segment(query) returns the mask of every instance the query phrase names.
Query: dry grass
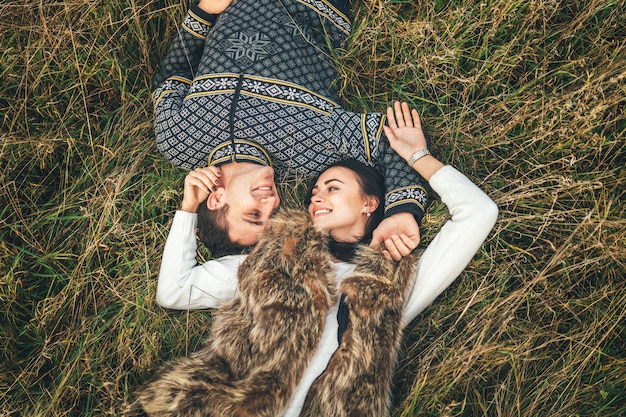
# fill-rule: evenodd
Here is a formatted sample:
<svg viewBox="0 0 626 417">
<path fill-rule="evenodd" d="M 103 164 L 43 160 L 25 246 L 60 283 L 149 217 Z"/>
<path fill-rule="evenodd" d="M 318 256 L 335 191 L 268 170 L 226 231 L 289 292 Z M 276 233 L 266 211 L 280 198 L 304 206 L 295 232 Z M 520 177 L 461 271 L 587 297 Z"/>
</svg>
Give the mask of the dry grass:
<svg viewBox="0 0 626 417">
<path fill-rule="evenodd" d="M 421 111 L 435 153 L 476 180 L 499 204 L 502 213 L 493 233 L 460 279 L 410 326 L 396 383 L 395 416 L 620 416 L 626 407 L 625 274 L 626 237 L 625 188 L 626 6 L 623 1 L 591 0 L 405 2 L 358 0 L 353 41 L 340 61 L 341 85 L 346 105 L 355 110 L 383 110 L 392 99 L 407 99 Z M 3 34 L 0 52 L 0 270 L 0 415 L 63 416 L 136 415 L 132 391 L 166 360 L 197 348 L 206 335 L 210 314 L 166 312 L 154 304 L 155 280 L 171 213 L 179 203 L 184 172 L 164 161 L 155 149 L 151 124 L 151 76 L 184 10 L 184 5 L 166 0 L 103 2 L 33 2 L 8 0 L 0 4 L 0 29 Z M 437 201 L 431 207 L 423 228 L 425 243 L 445 218 L 445 208 Z"/>
</svg>

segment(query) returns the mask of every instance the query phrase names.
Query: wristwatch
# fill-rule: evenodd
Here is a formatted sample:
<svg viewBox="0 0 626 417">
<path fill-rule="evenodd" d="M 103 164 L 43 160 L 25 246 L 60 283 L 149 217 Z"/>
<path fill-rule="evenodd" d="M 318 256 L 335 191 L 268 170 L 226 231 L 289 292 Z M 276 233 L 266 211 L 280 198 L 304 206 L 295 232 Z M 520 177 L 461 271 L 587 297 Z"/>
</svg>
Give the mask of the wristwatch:
<svg viewBox="0 0 626 417">
<path fill-rule="evenodd" d="M 410 167 L 414 167 L 413 166 L 417 160 L 427 155 L 430 155 L 430 152 L 426 149 L 421 149 L 412 154 L 410 158 L 406 161 Z"/>
</svg>

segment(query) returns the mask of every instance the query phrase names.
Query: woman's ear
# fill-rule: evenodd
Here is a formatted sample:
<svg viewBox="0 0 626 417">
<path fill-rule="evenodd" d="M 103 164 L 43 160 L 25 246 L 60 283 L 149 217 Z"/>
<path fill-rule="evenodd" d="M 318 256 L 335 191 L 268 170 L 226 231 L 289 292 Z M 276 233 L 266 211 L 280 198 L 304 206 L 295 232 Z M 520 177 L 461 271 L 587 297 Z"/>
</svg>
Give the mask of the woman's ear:
<svg viewBox="0 0 626 417">
<path fill-rule="evenodd" d="M 222 208 L 225 204 L 224 193 L 224 188 L 220 187 L 217 190 L 210 193 L 206 201 L 207 207 L 210 210 L 218 210 Z"/>
<path fill-rule="evenodd" d="M 365 199 L 365 203 L 367 211 L 367 212 L 372 213 L 377 209 L 380 203 L 379 199 L 377 197 L 373 196 L 366 196 Z"/>
</svg>

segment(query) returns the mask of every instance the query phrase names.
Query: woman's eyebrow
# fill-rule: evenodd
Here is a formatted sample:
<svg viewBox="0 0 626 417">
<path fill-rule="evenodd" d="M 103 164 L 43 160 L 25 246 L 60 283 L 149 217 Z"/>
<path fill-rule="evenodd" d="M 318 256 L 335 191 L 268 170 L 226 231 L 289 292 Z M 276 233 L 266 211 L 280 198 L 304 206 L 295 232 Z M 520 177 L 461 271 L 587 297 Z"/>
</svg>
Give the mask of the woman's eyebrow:
<svg viewBox="0 0 626 417">
<path fill-rule="evenodd" d="M 334 178 L 327 180 L 323 183 L 323 185 L 327 185 L 332 182 L 334 181 L 338 182 L 342 184 L 346 184 L 345 183 L 338 179 Z M 317 184 L 313 186 L 311 190 L 315 190 L 319 189 L 319 186 Z"/>
<path fill-rule="evenodd" d="M 324 182 L 324 185 L 326 185 L 330 183 L 331 182 L 336 181 L 341 183 L 344 184 L 344 182 L 338 179 L 334 178 L 333 178 L 331 179 L 330 179 Z"/>
</svg>

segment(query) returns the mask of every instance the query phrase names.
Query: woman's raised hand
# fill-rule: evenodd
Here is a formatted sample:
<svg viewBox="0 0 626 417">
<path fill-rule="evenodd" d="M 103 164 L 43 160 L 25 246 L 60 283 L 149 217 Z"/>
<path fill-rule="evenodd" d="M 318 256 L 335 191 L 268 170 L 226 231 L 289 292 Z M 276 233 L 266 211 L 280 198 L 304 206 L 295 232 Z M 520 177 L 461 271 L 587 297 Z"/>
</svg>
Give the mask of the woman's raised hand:
<svg viewBox="0 0 626 417">
<path fill-rule="evenodd" d="M 212 191 L 215 191 L 220 184 L 219 178 L 221 175 L 221 170 L 217 167 L 213 166 L 209 166 L 204 168 L 198 168 L 188 173 L 184 182 L 184 190 L 183 201 L 180 210 L 195 213 L 197 211 L 199 204 L 205 200 Z"/>
<path fill-rule="evenodd" d="M 389 126 L 383 126 L 385 133 L 389 140 L 391 147 L 402 157 L 407 161 L 416 151 L 427 148 L 426 140 L 422 130 L 420 119 L 417 110 L 413 109 L 411 110 L 406 102 L 401 103 L 396 101 L 393 109 L 389 105 L 387 112 L 388 122 Z"/>
<path fill-rule="evenodd" d="M 223 12 L 232 2 L 232 0 L 200 0 L 197 6 L 204 11 L 210 14 L 219 14 Z"/>
<path fill-rule="evenodd" d="M 415 109 L 411 110 L 407 103 L 394 102 L 394 109 L 388 107 L 387 113 L 389 126 L 384 126 L 385 132 L 389 140 L 391 147 L 402 157 L 406 160 L 411 159 L 412 155 L 418 151 L 427 149 L 426 140 L 422 130 L 420 119 L 418 113 Z M 412 167 L 427 181 L 444 165 L 433 156 L 429 154 L 412 161 Z"/>
</svg>

